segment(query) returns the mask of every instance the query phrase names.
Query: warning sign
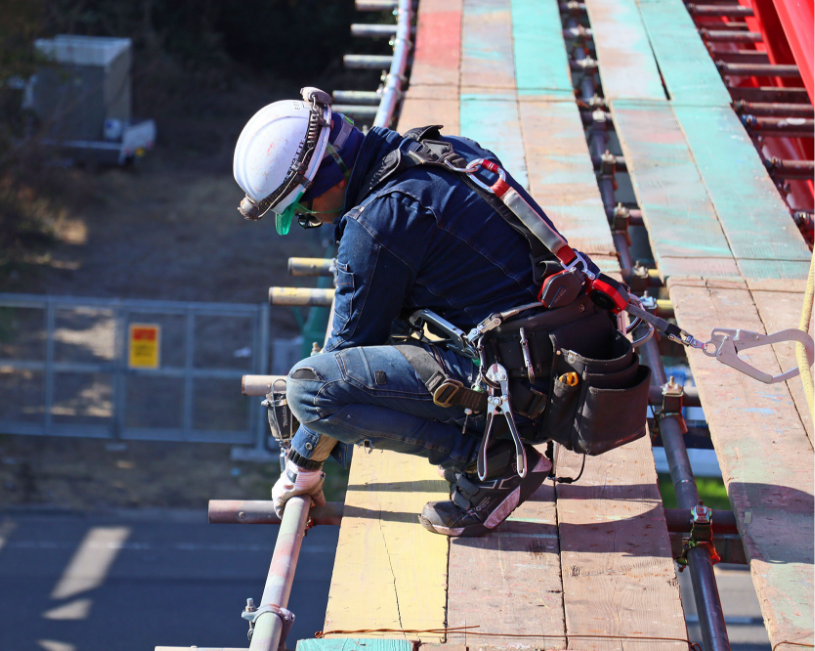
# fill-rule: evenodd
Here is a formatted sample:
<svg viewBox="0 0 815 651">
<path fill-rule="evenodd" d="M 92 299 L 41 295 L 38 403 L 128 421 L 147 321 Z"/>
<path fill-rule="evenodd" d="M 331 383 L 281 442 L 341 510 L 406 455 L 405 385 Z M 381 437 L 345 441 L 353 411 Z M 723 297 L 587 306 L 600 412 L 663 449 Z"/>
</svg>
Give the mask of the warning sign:
<svg viewBox="0 0 815 651">
<path fill-rule="evenodd" d="M 129 368 L 158 368 L 160 357 L 160 326 L 156 324 L 133 324 L 129 328 Z"/>
</svg>

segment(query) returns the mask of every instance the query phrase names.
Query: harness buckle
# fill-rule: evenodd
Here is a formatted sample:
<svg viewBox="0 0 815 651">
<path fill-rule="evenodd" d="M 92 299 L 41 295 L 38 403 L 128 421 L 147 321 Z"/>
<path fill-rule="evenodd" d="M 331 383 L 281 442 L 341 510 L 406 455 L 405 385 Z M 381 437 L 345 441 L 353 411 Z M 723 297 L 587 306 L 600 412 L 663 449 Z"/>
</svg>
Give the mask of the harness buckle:
<svg viewBox="0 0 815 651">
<path fill-rule="evenodd" d="M 798 375 L 800 370 L 796 367 L 778 375 L 773 375 L 757 369 L 738 356 L 741 351 L 776 343 L 795 341 L 804 345 L 807 355 L 808 364 L 812 366 L 815 361 L 815 343 L 810 335 L 803 331 L 796 328 L 787 329 L 767 335 L 747 330 L 737 329 L 715 328 L 712 333 L 710 339 L 700 347 L 706 355 L 755 379 L 767 384 L 771 384 L 785 381 Z"/>
</svg>

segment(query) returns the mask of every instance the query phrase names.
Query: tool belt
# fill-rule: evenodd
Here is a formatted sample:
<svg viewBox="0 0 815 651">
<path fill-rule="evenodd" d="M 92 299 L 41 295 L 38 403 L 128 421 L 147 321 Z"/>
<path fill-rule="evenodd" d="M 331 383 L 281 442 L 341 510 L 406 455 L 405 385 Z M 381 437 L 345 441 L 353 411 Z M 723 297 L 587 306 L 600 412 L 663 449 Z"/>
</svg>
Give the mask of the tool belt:
<svg viewBox="0 0 815 651">
<path fill-rule="evenodd" d="M 506 222 L 525 237 L 530 247 L 534 283 L 540 284 L 537 315 L 511 318 L 512 310 L 494 321 L 492 315 L 465 337 L 462 332 L 436 315 L 435 321 L 452 335 L 450 341 L 479 342 L 482 381 L 492 374 L 504 383 L 500 397 L 494 380 L 489 382 L 490 400 L 485 393 L 464 386 L 460 381 L 446 377 L 440 364 L 427 363 L 430 356 L 401 350 L 441 407 L 461 406 L 475 412 L 488 410 L 488 424 L 500 406 L 510 426 L 520 460 L 522 449 L 512 411 L 538 425 L 530 436 L 528 427 L 524 427 L 524 439 L 533 443 L 551 439 L 578 453 L 597 455 L 644 436 L 651 369 L 640 365 L 630 342 L 617 329 L 614 314 L 625 308 L 629 294 L 611 278 L 591 272 L 585 257 L 572 249 L 556 229 L 506 181 L 510 178 L 499 165 L 481 158 L 466 164 L 449 143 L 441 141 L 438 124 L 409 131 L 404 136 L 413 142 L 390 153 L 362 182 L 366 194 L 386 180 L 414 166 L 437 167 L 455 173 L 501 215 Z M 486 185 L 473 174 L 480 167 L 500 177 L 491 187 Z M 481 448 L 487 447 L 489 424 Z"/>
<path fill-rule="evenodd" d="M 487 334 L 485 347 L 487 364 L 500 363 L 507 371 L 514 412 L 534 422 L 523 427 L 524 440 L 533 444 L 552 439 L 570 450 L 590 455 L 598 455 L 644 436 L 650 377 L 650 368 L 639 364 L 629 341 L 618 331 L 611 315 L 583 295 L 567 306 L 507 321 Z M 465 387 L 460 381 L 447 377 L 439 363 L 420 346 L 398 345 L 399 349 L 419 374 L 437 404 L 443 407 L 457 406 L 471 409 L 476 413 L 486 411 L 488 394 Z M 527 355 L 521 341 L 526 340 Z"/>
</svg>

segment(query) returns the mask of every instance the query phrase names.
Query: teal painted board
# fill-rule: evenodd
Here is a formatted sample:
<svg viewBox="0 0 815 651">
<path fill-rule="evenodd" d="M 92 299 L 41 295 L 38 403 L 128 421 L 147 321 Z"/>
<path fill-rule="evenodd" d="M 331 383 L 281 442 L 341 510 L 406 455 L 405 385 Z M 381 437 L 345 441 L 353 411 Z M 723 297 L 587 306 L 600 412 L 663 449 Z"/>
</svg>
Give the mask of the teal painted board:
<svg viewBox="0 0 815 651">
<path fill-rule="evenodd" d="M 809 262 L 811 255 L 786 206 L 769 176 L 756 149 L 732 108 L 674 106 L 673 110 L 682 129 L 735 258 L 774 261 L 798 261 Z"/>
<path fill-rule="evenodd" d="M 585 0 L 600 68 L 600 74 L 604 95 L 608 99 L 633 99 L 666 100 L 666 96 L 648 36 L 635 0 Z"/>
<path fill-rule="evenodd" d="M 742 259 L 737 261 L 741 274 L 745 279 L 752 280 L 756 280 L 779 279 L 783 280 L 806 279 L 809 271 L 810 263 L 805 261 L 763 260 L 746 260 Z"/>
<path fill-rule="evenodd" d="M 513 39 L 516 83 L 519 94 L 542 94 L 542 91 L 555 91 L 573 97 L 573 88 L 558 6 L 555 1 L 525 0 L 511 0 L 512 33 Z"/>
<path fill-rule="evenodd" d="M 461 135 L 475 140 L 482 146 L 494 152 L 508 172 L 525 188 L 529 187 L 525 154 L 517 102 L 514 98 L 497 98 L 487 95 L 461 94 L 460 113 Z"/>
<path fill-rule="evenodd" d="M 686 141 L 668 102 L 641 102 L 629 100 L 618 100 L 611 103 L 616 129 L 639 204 L 648 229 L 651 245 L 658 262 L 661 257 L 682 258 L 709 258 L 732 259 L 732 254 Z"/>
<path fill-rule="evenodd" d="M 585 137 L 584 129 L 577 105 L 572 97 L 565 101 L 542 101 L 520 98 L 519 104 L 531 193 L 573 247 L 591 255 L 617 255 L 615 249 Z"/>
<path fill-rule="evenodd" d="M 462 50 L 460 83 L 463 88 L 474 87 L 489 89 L 508 89 L 515 90 L 515 77 L 512 35 L 512 21 L 509 0 L 465 0 L 463 5 L 462 26 Z"/>
<path fill-rule="evenodd" d="M 336 638 L 304 639 L 297 642 L 296 651 L 412 651 L 413 645 L 412 641 L 401 639 L 355 638 Z"/>
<path fill-rule="evenodd" d="M 674 103 L 702 106 L 730 106 L 731 98 L 682 0 L 637 0 L 642 17 L 660 70 L 671 99 Z"/>
</svg>

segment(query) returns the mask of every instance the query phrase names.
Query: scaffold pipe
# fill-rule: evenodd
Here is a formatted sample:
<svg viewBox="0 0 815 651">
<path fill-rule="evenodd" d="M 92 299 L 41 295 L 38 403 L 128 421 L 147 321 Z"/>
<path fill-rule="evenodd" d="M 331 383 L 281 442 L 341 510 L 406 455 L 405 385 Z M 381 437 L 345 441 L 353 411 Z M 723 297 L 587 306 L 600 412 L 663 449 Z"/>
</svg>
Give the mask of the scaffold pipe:
<svg viewBox="0 0 815 651">
<path fill-rule="evenodd" d="M 273 502 L 269 500 L 210 500 L 208 507 L 208 522 L 215 524 L 259 524 L 278 525 L 282 522 L 275 512 Z M 316 507 L 311 510 L 309 515 L 314 525 L 339 525 L 342 519 L 344 510 L 344 502 L 329 502 L 323 507 Z"/>
<path fill-rule="evenodd" d="M 262 611 L 267 606 L 287 608 L 300 551 L 305 534 L 312 498 L 299 496 L 291 499 L 287 502 L 281 523 L 266 583 L 258 610 Z M 278 651 L 283 627 L 283 621 L 280 616 L 270 610 L 262 613 L 255 619 L 249 651 Z"/>
</svg>

